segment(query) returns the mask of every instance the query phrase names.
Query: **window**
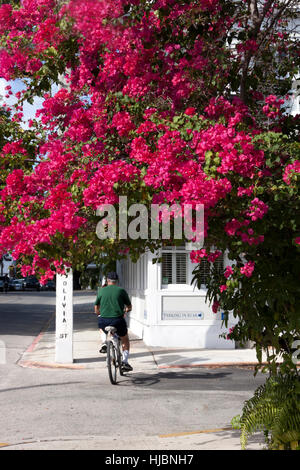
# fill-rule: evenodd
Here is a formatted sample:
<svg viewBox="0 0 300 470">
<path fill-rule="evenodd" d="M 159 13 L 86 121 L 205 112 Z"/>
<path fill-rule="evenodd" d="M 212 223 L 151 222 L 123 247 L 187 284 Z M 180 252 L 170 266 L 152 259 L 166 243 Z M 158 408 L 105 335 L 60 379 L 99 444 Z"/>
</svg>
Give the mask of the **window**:
<svg viewBox="0 0 300 470">
<path fill-rule="evenodd" d="M 162 285 L 166 286 L 170 284 L 186 284 L 190 285 L 193 277 L 192 272 L 196 265 L 192 264 L 190 260 L 190 251 L 187 251 L 185 246 L 175 247 L 163 247 L 162 256 Z M 200 280 L 202 285 L 205 286 L 212 266 L 219 272 L 223 273 L 223 254 L 213 264 L 204 259 L 201 261 L 200 268 Z"/>
<path fill-rule="evenodd" d="M 185 247 L 183 246 L 181 247 L 167 247 L 163 249 L 162 258 L 162 285 L 175 284 L 188 284 L 188 255 L 185 251 Z"/>
</svg>

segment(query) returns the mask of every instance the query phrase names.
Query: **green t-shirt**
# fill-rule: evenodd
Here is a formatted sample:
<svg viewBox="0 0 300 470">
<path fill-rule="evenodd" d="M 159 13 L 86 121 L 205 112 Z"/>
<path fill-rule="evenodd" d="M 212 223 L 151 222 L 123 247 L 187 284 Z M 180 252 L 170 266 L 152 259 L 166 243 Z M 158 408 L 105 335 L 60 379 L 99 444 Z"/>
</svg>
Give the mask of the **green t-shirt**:
<svg viewBox="0 0 300 470">
<path fill-rule="evenodd" d="M 124 289 L 116 285 L 110 285 L 100 289 L 97 296 L 95 303 L 96 306 L 97 304 L 100 308 L 100 313 L 101 317 L 106 318 L 110 318 L 122 316 L 124 315 L 124 306 L 130 306 L 131 302 L 127 293 Z"/>
</svg>

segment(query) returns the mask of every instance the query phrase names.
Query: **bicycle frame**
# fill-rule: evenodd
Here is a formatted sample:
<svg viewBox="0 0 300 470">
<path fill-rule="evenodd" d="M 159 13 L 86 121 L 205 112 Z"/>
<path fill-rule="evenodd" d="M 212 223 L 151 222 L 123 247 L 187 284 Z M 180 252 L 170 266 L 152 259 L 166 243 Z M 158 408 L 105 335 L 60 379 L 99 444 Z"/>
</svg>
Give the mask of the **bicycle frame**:
<svg viewBox="0 0 300 470">
<path fill-rule="evenodd" d="M 122 368 L 122 359 L 120 339 L 116 334 L 116 328 L 112 326 L 109 326 L 104 329 L 107 331 L 107 364 L 109 376 L 110 380 L 112 384 L 117 384 L 117 372 L 118 368 L 121 376 L 123 375 Z"/>
</svg>

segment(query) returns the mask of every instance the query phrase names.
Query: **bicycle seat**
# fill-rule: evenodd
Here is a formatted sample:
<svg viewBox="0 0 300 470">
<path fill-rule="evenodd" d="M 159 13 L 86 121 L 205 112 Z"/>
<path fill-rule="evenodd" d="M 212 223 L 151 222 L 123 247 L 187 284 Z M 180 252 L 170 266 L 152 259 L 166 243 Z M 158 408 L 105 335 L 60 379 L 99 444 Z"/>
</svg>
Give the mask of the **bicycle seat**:
<svg viewBox="0 0 300 470">
<path fill-rule="evenodd" d="M 112 326 L 107 326 L 106 328 L 105 326 L 105 331 L 107 331 L 107 332 L 112 334 L 116 333 L 117 329 L 116 327 Z"/>
</svg>

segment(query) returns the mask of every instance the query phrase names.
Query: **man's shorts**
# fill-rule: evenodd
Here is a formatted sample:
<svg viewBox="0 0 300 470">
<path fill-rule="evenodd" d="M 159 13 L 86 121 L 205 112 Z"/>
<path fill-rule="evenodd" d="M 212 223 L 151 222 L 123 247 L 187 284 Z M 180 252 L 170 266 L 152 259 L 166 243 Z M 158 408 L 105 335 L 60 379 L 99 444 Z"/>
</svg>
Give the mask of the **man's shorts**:
<svg viewBox="0 0 300 470">
<path fill-rule="evenodd" d="M 108 326 L 112 326 L 116 327 L 118 336 L 122 337 L 126 336 L 126 335 L 128 331 L 126 322 L 124 318 L 125 317 L 102 318 L 104 317 L 98 316 L 98 323 L 99 329 L 102 329 L 106 334 L 105 327 Z"/>
</svg>

